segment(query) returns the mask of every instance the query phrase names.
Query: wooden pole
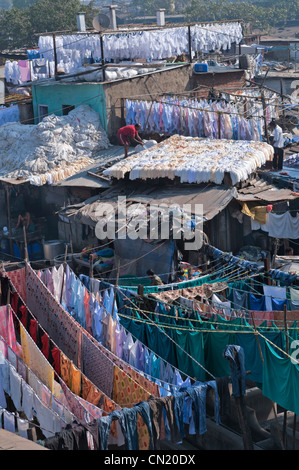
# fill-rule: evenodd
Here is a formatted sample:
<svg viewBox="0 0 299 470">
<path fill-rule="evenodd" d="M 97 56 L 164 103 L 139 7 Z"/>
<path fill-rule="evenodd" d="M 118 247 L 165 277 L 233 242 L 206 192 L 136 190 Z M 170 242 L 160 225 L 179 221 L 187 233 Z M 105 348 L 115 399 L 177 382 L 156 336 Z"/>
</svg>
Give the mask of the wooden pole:
<svg viewBox="0 0 299 470">
<path fill-rule="evenodd" d="M 90 274 L 89 274 L 91 278 L 95 277 L 93 275 L 93 263 L 94 255 L 92 254 L 91 253 L 89 262 L 90 264 Z"/>
<path fill-rule="evenodd" d="M 27 243 L 26 232 L 26 228 L 24 224 L 23 226 L 24 242 L 24 250 L 25 256 L 25 260 L 27 263 L 29 259 L 28 254 Z"/>
<path fill-rule="evenodd" d="M 266 106 L 265 101 L 264 92 L 265 91 L 261 90 L 261 98 L 263 109 L 263 114 L 265 130 L 265 134 L 267 141 L 268 144 L 269 142 L 269 137 L 267 125 L 266 114 Z"/>
</svg>

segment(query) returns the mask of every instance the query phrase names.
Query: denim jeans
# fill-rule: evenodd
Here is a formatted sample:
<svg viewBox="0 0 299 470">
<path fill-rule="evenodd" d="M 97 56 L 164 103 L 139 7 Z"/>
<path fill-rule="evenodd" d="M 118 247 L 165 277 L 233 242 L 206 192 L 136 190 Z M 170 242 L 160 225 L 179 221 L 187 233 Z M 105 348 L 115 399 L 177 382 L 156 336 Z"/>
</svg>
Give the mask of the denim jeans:
<svg viewBox="0 0 299 470">
<path fill-rule="evenodd" d="M 245 368 L 245 362 L 244 351 L 242 347 L 238 345 L 228 345 L 223 352 L 223 357 L 229 360 L 231 368 L 232 391 L 232 395 L 238 397 L 245 394 L 245 388 L 246 390 L 245 381 L 245 375 L 246 377 Z"/>
<path fill-rule="evenodd" d="M 127 450 L 139 450 L 139 442 L 137 428 L 137 416 L 139 412 L 148 429 L 150 438 L 150 450 L 154 449 L 153 448 L 153 435 L 151 418 L 150 413 L 150 408 L 148 402 L 140 402 L 132 408 L 123 408 L 121 411 L 113 412 L 118 418 L 124 437 L 125 441 L 125 446 Z"/>
</svg>

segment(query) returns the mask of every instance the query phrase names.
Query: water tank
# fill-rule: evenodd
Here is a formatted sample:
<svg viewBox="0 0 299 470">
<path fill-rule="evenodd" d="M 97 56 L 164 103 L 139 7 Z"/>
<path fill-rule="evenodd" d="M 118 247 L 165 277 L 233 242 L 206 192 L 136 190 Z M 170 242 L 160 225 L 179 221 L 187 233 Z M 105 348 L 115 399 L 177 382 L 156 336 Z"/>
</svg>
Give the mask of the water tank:
<svg viewBox="0 0 299 470">
<path fill-rule="evenodd" d="M 239 68 L 242 69 L 249 69 L 250 67 L 250 62 L 249 55 L 245 54 L 243 55 L 241 55 L 239 59 Z"/>
<path fill-rule="evenodd" d="M 194 73 L 197 73 L 208 72 L 208 64 L 204 63 L 195 63 L 194 66 Z"/>
</svg>

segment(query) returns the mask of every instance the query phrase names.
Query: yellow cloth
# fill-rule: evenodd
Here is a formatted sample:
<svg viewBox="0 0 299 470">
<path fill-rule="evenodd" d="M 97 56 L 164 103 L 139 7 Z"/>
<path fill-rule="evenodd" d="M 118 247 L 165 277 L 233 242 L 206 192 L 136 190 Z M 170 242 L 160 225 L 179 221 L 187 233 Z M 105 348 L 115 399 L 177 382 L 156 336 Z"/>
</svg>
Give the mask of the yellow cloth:
<svg viewBox="0 0 299 470">
<path fill-rule="evenodd" d="M 47 386 L 49 390 L 53 393 L 54 385 L 54 371 L 53 369 L 41 352 L 22 324 L 20 322 L 20 329 L 21 343 L 23 354 L 23 359 L 25 363 L 38 378 Z"/>
<path fill-rule="evenodd" d="M 134 381 L 126 373 L 116 366 L 114 366 L 113 400 L 117 403 L 122 407 L 130 408 L 136 404 L 141 401 L 147 401 L 150 395 L 150 394 Z M 137 420 L 137 428 L 139 444 L 139 450 L 149 450 L 150 437 L 149 434 L 148 429 L 141 416 L 138 413 Z"/>
<path fill-rule="evenodd" d="M 266 224 L 267 208 L 267 206 L 255 206 L 254 204 L 246 203 L 242 203 L 242 208 L 241 212 L 250 217 L 254 220 L 262 225 Z"/>
</svg>

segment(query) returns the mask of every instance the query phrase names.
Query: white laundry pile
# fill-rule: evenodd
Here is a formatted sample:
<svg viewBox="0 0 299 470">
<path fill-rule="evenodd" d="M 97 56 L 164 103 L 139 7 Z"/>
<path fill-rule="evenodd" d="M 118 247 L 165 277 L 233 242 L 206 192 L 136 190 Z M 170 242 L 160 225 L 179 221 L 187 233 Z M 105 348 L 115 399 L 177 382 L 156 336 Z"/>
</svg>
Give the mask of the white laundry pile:
<svg viewBox="0 0 299 470">
<path fill-rule="evenodd" d="M 233 185 L 241 181 L 245 181 L 253 171 L 260 167 L 273 157 L 273 148 L 269 144 L 261 142 L 205 139 L 175 135 L 150 148 L 133 155 L 121 161 L 104 171 L 105 176 L 122 180 L 128 173 L 131 180 L 140 179 L 145 179 L 167 178 L 173 181 L 177 176 L 181 183 L 203 183 L 212 182 L 216 184 L 222 184 L 226 173 L 229 173 Z"/>
<path fill-rule="evenodd" d="M 9 107 L 4 106 L 0 106 L 0 126 L 1 126 L 6 123 L 13 122 L 19 122 L 20 118 L 18 105 L 13 105 Z"/>
<path fill-rule="evenodd" d="M 102 127 L 99 115 L 89 105 L 83 105 L 74 109 L 66 116 L 49 115 L 36 125 L 23 125 L 19 123 L 7 123 L 0 127 L 0 139 L 1 143 L 0 154 L 0 176 L 7 178 L 23 178 L 36 185 L 50 184 L 68 177 L 76 173 L 81 169 L 94 162 L 93 153 L 98 150 L 108 148 L 109 144 L 108 136 Z"/>
<path fill-rule="evenodd" d="M 245 111 L 235 104 L 229 103 L 224 100 L 211 102 L 204 99 L 198 100 L 194 99 L 179 99 L 176 97 L 164 97 L 156 101 L 131 100 L 127 98 L 125 102 L 126 112 L 126 125 L 138 123 L 141 125 L 141 130 L 145 132 L 156 132 L 166 134 L 178 134 L 187 136 L 241 140 L 248 140 L 261 141 L 263 129 L 263 116 L 256 116 L 251 119 L 245 119 L 242 115 Z"/>
</svg>

